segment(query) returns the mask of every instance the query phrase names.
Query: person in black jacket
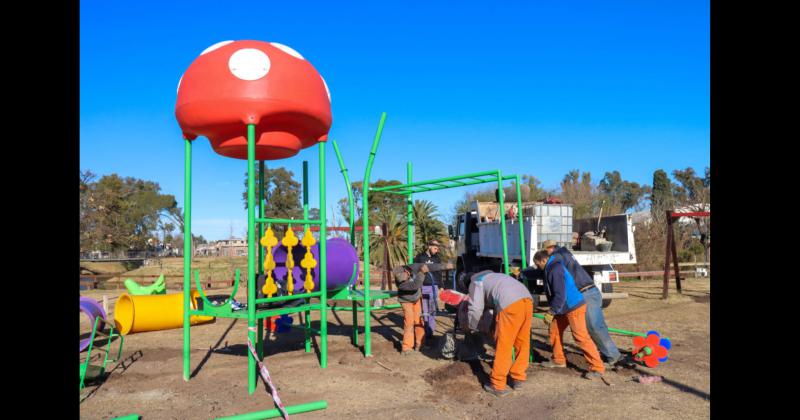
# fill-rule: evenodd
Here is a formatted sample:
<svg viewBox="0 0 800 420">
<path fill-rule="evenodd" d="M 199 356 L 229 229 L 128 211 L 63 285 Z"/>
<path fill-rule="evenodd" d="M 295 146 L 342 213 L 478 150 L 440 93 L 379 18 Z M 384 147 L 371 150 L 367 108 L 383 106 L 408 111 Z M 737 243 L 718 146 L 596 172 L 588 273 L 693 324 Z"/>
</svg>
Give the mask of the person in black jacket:
<svg viewBox="0 0 800 420">
<path fill-rule="evenodd" d="M 438 300 L 439 288 L 442 287 L 442 277 L 441 273 L 428 272 L 425 276 L 422 287 L 422 310 L 425 327 L 426 335 L 432 338 L 436 328 L 436 315 L 438 308 Z M 436 264 L 440 264 L 441 260 L 439 254 L 439 242 L 435 240 L 431 240 L 427 245 L 427 250 L 414 258 L 414 263 Z"/>
<path fill-rule="evenodd" d="M 421 318 L 422 300 L 421 288 L 424 279 L 430 271 L 439 271 L 452 268 L 452 264 L 432 264 L 417 263 L 395 267 L 393 272 L 398 291 L 397 296 L 403 310 L 404 320 L 404 327 L 401 354 L 406 355 L 421 348 L 426 334 Z"/>
<path fill-rule="evenodd" d="M 403 336 L 401 351 L 401 355 L 407 355 L 421 347 L 425 335 L 425 331 L 422 323 L 421 314 L 421 290 L 422 282 L 428 270 L 427 266 L 423 264 L 419 264 L 414 267 L 407 265 L 395 267 L 393 270 L 394 277 L 398 291 L 398 300 L 402 307 L 404 319 Z"/>
</svg>

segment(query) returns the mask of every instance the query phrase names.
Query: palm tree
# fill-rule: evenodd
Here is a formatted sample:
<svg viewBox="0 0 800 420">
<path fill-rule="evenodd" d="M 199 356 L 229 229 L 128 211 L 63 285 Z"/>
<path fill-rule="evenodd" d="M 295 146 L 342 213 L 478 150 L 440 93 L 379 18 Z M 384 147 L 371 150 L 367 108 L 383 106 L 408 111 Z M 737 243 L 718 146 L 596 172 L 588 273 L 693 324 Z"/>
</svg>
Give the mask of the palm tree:
<svg viewBox="0 0 800 420">
<path fill-rule="evenodd" d="M 430 201 L 426 200 L 415 200 L 413 207 L 415 230 L 415 253 L 425 252 L 426 244 L 435 239 L 445 246 L 440 247 L 441 260 L 446 261 L 450 259 L 452 253 L 449 247 L 449 240 L 445 226 L 443 222 L 439 220 L 439 215 L 437 206 Z"/>
<path fill-rule="evenodd" d="M 407 230 L 406 221 L 398 214 L 390 209 L 381 209 L 376 215 L 375 220 L 375 224 L 380 225 L 385 225 L 387 228 L 383 235 L 370 234 L 370 256 L 371 262 L 375 267 L 386 268 L 391 272 L 392 268 L 407 263 Z M 385 258 L 388 254 L 388 267 L 387 267 Z"/>
</svg>

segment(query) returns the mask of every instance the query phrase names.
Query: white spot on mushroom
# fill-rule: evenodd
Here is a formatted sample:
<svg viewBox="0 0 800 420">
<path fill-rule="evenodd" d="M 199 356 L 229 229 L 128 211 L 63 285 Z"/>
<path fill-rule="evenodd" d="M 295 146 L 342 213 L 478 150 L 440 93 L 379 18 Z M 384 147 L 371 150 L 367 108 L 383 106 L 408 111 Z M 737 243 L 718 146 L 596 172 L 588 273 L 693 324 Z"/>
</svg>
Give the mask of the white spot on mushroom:
<svg viewBox="0 0 800 420">
<path fill-rule="evenodd" d="M 179 92 L 179 90 L 181 85 L 182 79 L 182 75 L 179 80 L 179 83 L 178 83 L 176 91 Z"/>
<path fill-rule="evenodd" d="M 301 59 L 305 59 L 302 55 L 292 48 L 282 44 L 273 42 L 270 42 L 271 45 L 283 51 L 296 58 Z"/>
<path fill-rule="evenodd" d="M 257 80 L 265 76 L 269 71 L 271 65 L 270 60 L 266 53 L 260 50 L 252 48 L 245 48 L 237 51 L 230 56 L 228 63 L 229 69 L 233 75 L 240 79 L 250 81 Z"/>
<path fill-rule="evenodd" d="M 330 103 L 331 101 L 331 97 L 329 89 L 325 80 L 322 76 L 320 76 L 322 80 L 329 100 Z"/>
<path fill-rule="evenodd" d="M 231 40 L 227 40 L 229 41 L 223 41 L 216 43 L 209 47 L 204 50 L 200 55 L 203 55 L 207 53 L 215 50 L 233 42 L 235 42 Z"/>
</svg>

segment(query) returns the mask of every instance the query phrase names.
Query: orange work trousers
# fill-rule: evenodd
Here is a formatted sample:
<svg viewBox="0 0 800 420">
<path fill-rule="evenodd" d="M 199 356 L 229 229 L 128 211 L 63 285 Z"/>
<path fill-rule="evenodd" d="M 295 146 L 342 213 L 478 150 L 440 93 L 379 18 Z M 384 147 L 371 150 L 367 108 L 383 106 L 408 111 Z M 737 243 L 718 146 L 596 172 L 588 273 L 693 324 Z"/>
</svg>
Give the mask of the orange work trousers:
<svg viewBox="0 0 800 420">
<path fill-rule="evenodd" d="M 527 377 L 526 372 L 529 362 L 531 327 L 531 322 L 533 311 L 533 302 L 529 297 L 513 303 L 498 313 L 496 317 L 496 328 L 495 332 L 496 348 L 492 371 L 490 378 L 492 386 L 498 390 L 506 389 L 507 376 L 519 381 L 525 381 Z M 517 356 L 512 363 L 512 347 Z"/>
<path fill-rule="evenodd" d="M 553 320 L 550 326 L 550 340 L 553 350 L 553 362 L 559 364 L 566 364 L 566 360 L 563 348 L 563 333 L 569 325 L 573 337 L 575 341 L 581 349 L 589 365 L 589 370 L 601 373 L 605 373 L 605 368 L 595 344 L 589 334 L 586 325 L 586 315 L 587 305 L 582 306 L 564 315 L 556 315 Z"/>
<path fill-rule="evenodd" d="M 416 346 L 417 350 L 421 347 L 425 333 L 424 327 L 421 314 L 422 310 L 422 302 L 421 297 L 417 301 L 412 303 L 408 302 L 401 302 L 401 307 L 403 311 L 404 321 L 402 347 L 403 352 L 409 350 Z"/>
</svg>

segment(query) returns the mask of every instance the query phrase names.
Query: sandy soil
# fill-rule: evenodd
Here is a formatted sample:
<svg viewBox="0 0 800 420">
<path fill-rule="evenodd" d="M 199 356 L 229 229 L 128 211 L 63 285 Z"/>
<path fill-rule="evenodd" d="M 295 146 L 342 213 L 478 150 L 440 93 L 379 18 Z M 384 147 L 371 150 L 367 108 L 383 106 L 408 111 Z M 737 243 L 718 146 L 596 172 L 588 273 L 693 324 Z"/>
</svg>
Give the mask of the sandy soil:
<svg viewBox="0 0 800 420">
<path fill-rule="evenodd" d="M 614 290 L 631 294 L 629 299 L 616 300 L 604 311 L 610 327 L 643 332 L 653 329 L 670 338 L 673 344 L 668 361 L 654 369 L 639 367 L 606 373 L 613 386 L 580 378 L 587 364 L 568 334 L 566 339 L 569 368 L 550 370 L 531 364 L 526 387 L 500 399 L 484 392 L 481 387 L 492 367 L 487 362 L 468 363 L 438 359 L 424 352 L 402 357 L 398 352 L 402 321 L 399 309 L 373 313 L 372 358 L 364 358 L 361 349 L 350 344 L 351 313 L 341 311 L 329 316 L 328 369 L 321 369 L 315 351 L 304 353 L 302 330 L 278 335 L 266 343 L 265 361 L 285 405 L 322 400 L 329 402 L 327 410 L 298 414 L 304 418 L 368 418 L 372 417 L 441 419 L 572 418 L 708 418 L 710 414 L 710 386 L 709 325 L 710 287 L 708 278 L 684 280 L 683 295 L 676 294 L 673 283 L 668 301 L 661 300 L 661 283 L 657 280 L 622 282 Z M 145 419 L 197 419 L 218 417 L 275 408 L 261 380 L 253 395 L 247 395 L 246 320 L 218 319 L 215 323 L 192 327 L 191 362 L 193 377 L 189 382 L 182 381 L 182 329 L 134 334 L 126 336 L 122 360 L 109 365 L 110 375 L 102 382 L 90 385 L 81 392 L 80 418 L 105 419 L 138 412 Z M 543 322 L 533 319 L 533 341 L 536 363 L 552 356 Z M 630 380 L 641 373 L 664 376 L 663 383 L 645 385 Z M 98 290 L 81 293 L 101 300 L 104 293 L 109 297 L 111 310 L 119 292 Z M 630 337 L 611 334 L 620 349 L 628 352 L 633 345 Z M 445 316 L 438 318 L 440 335 L 452 322 Z M 88 331 L 88 323 L 81 318 L 81 333 Z M 227 290 L 209 291 L 209 294 L 224 294 Z M 244 301 L 244 290 L 236 294 Z"/>
</svg>

